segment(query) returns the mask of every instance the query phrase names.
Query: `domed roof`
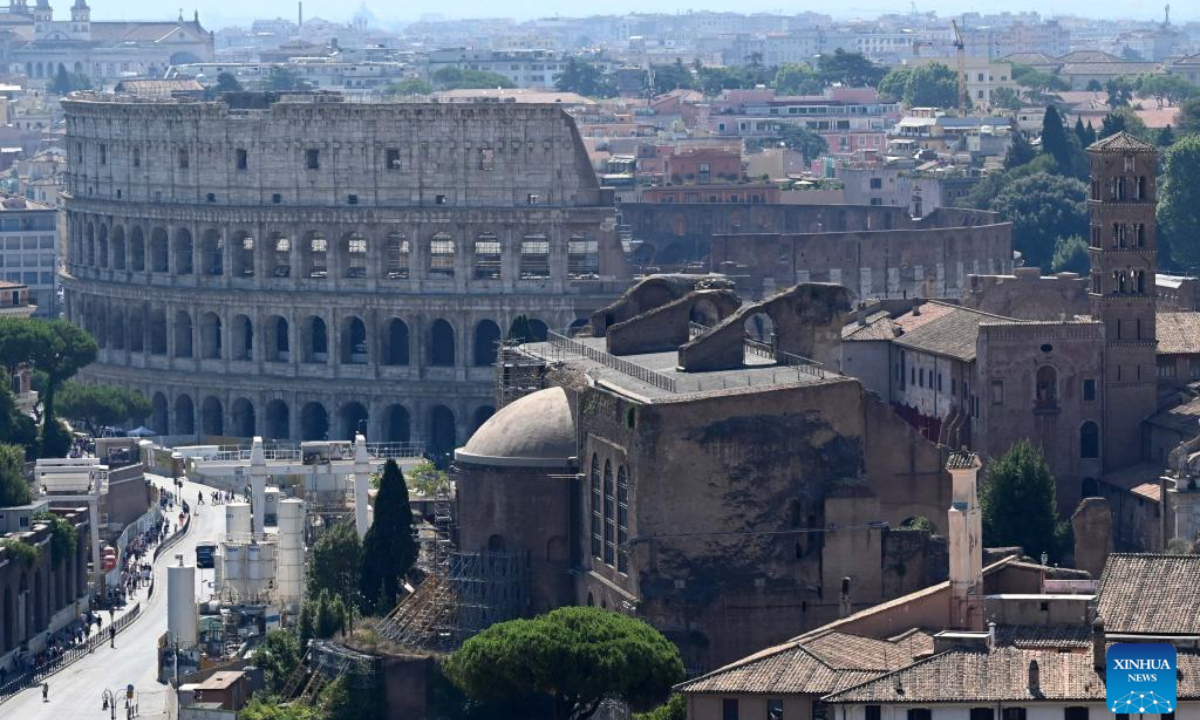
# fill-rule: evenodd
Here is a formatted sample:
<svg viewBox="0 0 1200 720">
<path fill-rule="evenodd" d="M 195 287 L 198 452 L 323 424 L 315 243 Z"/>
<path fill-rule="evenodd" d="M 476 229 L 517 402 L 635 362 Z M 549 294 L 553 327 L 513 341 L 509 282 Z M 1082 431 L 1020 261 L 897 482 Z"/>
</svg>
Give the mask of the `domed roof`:
<svg viewBox="0 0 1200 720">
<path fill-rule="evenodd" d="M 530 394 L 506 406 L 481 426 L 464 446 L 455 451 L 456 460 L 470 464 L 512 467 L 565 467 L 577 453 L 575 429 L 566 393 L 561 387 L 553 387 Z"/>
</svg>

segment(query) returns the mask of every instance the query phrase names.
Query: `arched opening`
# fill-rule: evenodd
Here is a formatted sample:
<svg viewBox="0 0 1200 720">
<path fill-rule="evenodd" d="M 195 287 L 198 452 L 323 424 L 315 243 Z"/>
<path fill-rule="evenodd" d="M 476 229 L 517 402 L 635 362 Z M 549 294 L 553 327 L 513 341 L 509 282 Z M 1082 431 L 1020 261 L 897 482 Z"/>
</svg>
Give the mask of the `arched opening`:
<svg viewBox="0 0 1200 720">
<path fill-rule="evenodd" d="M 286 278 L 290 276 L 290 268 L 292 243 L 291 239 L 278 232 L 271 233 L 269 248 L 271 252 L 271 276 L 278 278 Z"/>
<path fill-rule="evenodd" d="M 136 226 L 131 230 L 130 241 L 130 266 L 133 271 L 137 272 L 141 272 L 145 271 L 145 241 L 143 232 L 141 228 Z"/>
<path fill-rule="evenodd" d="M 479 429 L 485 422 L 493 416 L 495 412 L 495 408 L 489 405 L 485 405 L 477 408 L 472 415 L 472 433 Z"/>
<path fill-rule="evenodd" d="M 342 257 L 340 259 L 344 277 L 354 279 L 364 279 L 367 275 L 367 239 L 357 231 L 343 236 L 341 244 Z"/>
<path fill-rule="evenodd" d="M 33 609 L 32 615 L 33 619 L 33 624 L 26 629 L 33 635 L 35 631 L 39 633 L 46 623 L 45 614 L 46 599 L 43 594 L 42 572 L 40 568 L 34 572 L 34 593 L 32 601 Z"/>
<path fill-rule="evenodd" d="M 340 439 L 352 440 L 356 433 L 368 434 L 368 413 L 365 407 L 359 402 L 350 402 L 343 405 L 339 411 L 339 423 Z"/>
<path fill-rule="evenodd" d="M 276 399 L 268 402 L 266 407 L 265 428 L 265 437 L 272 439 L 287 439 L 290 435 L 290 415 L 288 406 L 284 401 Z"/>
<path fill-rule="evenodd" d="M 14 647 L 16 627 L 14 605 L 12 595 L 11 588 L 5 586 L 3 597 L 3 613 L 2 615 L 3 623 L 0 623 L 0 633 L 4 633 L 0 638 L 0 652 L 8 652 Z"/>
<path fill-rule="evenodd" d="M 474 278 L 483 280 L 500 279 L 502 270 L 502 253 L 500 239 L 492 232 L 483 232 L 476 238 L 474 249 Z"/>
<path fill-rule="evenodd" d="M 407 325 L 404 321 L 394 317 L 387 324 L 383 344 L 384 364 L 392 366 L 405 366 L 409 364 L 409 330 Z"/>
<path fill-rule="evenodd" d="M 1057 373 L 1054 367 L 1050 365 L 1041 365 L 1036 372 L 1035 403 L 1035 409 L 1042 410 L 1052 410 L 1057 408 Z"/>
<path fill-rule="evenodd" d="M 1097 459 L 1099 456 L 1099 436 L 1098 425 L 1092 421 L 1085 421 L 1080 428 L 1080 457 L 1086 459 Z"/>
<path fill-rule="evenodd" d="M 438 318 L 432 325 L 430 331 L 430 366 L 450 367 L 455 365 L 455 335 L 453 327 L 446 320 Z"/>
<path fill-rule="evenodd" d="M 191 233 L 185 228 L 180 228 L 176 232 L 173 244 L 173 251 L 174 269 L 176 275 L 191 275 L 194 271 L 194 245 Z"/>
<path fill-rule="evenodd" d="M 221 359 L 223 347 L 222 332 L 222 324 L 220 318 L 214 313 L 210 312 L 202 315 L 200 322 L 200 332 L 201 358 L 206 359 Z"/>
<path fill-rule="evenodd" d="M 1082 480 L 1081 487 L 1081 498 L 1096 497 L 1100 496 L 1097 479 L 1090 477 L 1086 477 Z"/>
<path fill-rule="evenodd" d="M 257 433 L 256 415 L 254 407 L 249 399 L 243 397 L 235 399 L 231 407 L 231 415 L 233 435 L 240 438 L 253 438 Z"/>
<path fill-rule="evenodd" d="M 907 530 L 917 530 L 927 532 L 932 535 L 939 533 L 938 532 L 937 526 L 927 518 L 922 516 L 917 516 L 904 519 L 900 525 L 900 529 Z"/>
<path fill-rule="evenodd" d="M 174 323 L 175 357 L 180 358 L 189 358 L 193 357 L 193 332 L 192 321 L 189 314 L 185 311 L 180 310 L 176 314 Z"/>
<path fill-rule="evenodd" d="M 328 275 L 328 242 L 322 233 L 314 231 L 307 234 L 303 246 L 303 265 L 305 269 L 305 277 L 319 279 L 325 279 Z"/>
<path fill-rule="evenodd" d="M 104 268 L 108 268 L 109 264 L 109 253 L 108 230 L 107 225 L 100 223 L 98 230 L 98 255 L 99 267 Z"/>
<path fill-rule="evenodd" d="M 253 237 L 245 232 L 239 232 L 234 235 L 232 245 L 233 273 L 234 277 L 253 277 L 255 273 L 255 259 L 254 255 L 255 241 Z"/>
<path fill-rule="evenodd" d="M 410 414 L 403 405 L 395 404 L 388 407 L 385 416 L 385 442 L 409 442 L 411 438 L 411 427 Z"/>
<path fill-rule="evenodd" d="M 191 435 L 195 433 L 195 411 L 194 404 L 190 396 L 184 394 L 177 397 L 175 403 L 175 412 L 174 433 L 182 435 Z"/>
<path fill-rule="evenodd" d="M 125 339 L 128 328 L 126 324 L 124 312 L 120 308 L 116 308 L 111 314 L 109 320 L 109 346 L 115 350 L 124 350 L 126 345 Z"/>
<path fill-rule="evenodd" d="M 588 326 L 589 320 L 586 318 L 576 318 L 570 325 L 568 329 L 568 337 L 575 337 L 582 330 Z"/>
<path fill-rule="evenodd" d="M 254 341 L 253 324 L 248 316 L 240 314 L 234 317 L 231 330 L 232 360 L 249 361 L 253 359 L 253 347 Z"/>
<path fill-rule="evenodd" d="M 428 270 L 430 277 L 453 277 L 455 273 L 455 243 L 451 236 L 443 231 L 433 235 L 430 239 L 428 260 L 429 264 Z"/>
<path fill-rule="evenodd" d="M 268 318 L 266 325 L 265 337 L 266 341 L 266 362 L 274 362 L 285 363 L 290 361 L 290 350 L 288 321 L 281 316 L 273 315 Z"/>
<path fill-rule="evenodd" d="M 498 534 L 494 534 L 489 537 L 487 545 L 487 551 L 493 553 L 503 553 L 506 549 L 506 545 L 502 536 Z"/>
<path fill-rule="evenodd" d="M 154 228 L 151 233 L 150 252 L 151 271 L 158 273 L 169 273 L 169 265 L 168 238 L 165 228 Z"/>
<path fill-rule="evenodd" d="M 702 298 L 693 305 L 689 312 L 689 320 L 690 322 L 710 328 L 715 326 L 720 320 L 719 312 L 715 304 L 710 300 L 706 298 Z"/>
<path fill-rule="evenodd" d="M 208 436 L 224 436 L 224 423 L 223 408 L 221 402 L 215 397 L 209 396 L 202 402 L 202 429 L 204 434 Z"/>
<path fill-rule="evenodd" d="M 769 346 L 773 351 L 775 344 L 775 331 L 774 324 L 770 317 L 765 313 L 756 313 L 744 321 L 744 330 L 747 337 L 751 340 Z"/>
<path fill-rule="evenodd" d="M 533 342 L 543 342 L 547 341 L 549 333 L 549 329 L 546 323 L 539 319 L 534 318 L 529 320 L 529 327 Z"/>
<path fill-rule="evenodd" d="M 302 440 L 306 441 L 315 440 L 327 440 L 329 433 L 329 420 L 327 411 L 322 404 L 315 402 L 309 402 L 303 406 L 301 414 L 301 428 Z"/>
<path fill-rule="evenodd" d="M 153 355 L 166 355 L 168 347 L 168 332 L 165 311 L 161 309 L 153 309 L 150 314 L 150 353 Z"/>
<path fill-rule="evenodd" d="M 442 405 L 437 405 L 430 410 L 429 439 L 429 447 L 435 459 L 441 460 L 457 446 L 456 420 L 453 411 Z"/>
<path fill-rule="evenodd" d="M 108 343 L 107 305 L 99 304 L 94 307 L 94 317 L 93 319 L 94 333 L 97 344 L 100 348 L 106 348 Z"/>
<path fill-rule="evenodd" d="M 216 229 L 205 230 L 201 244 L 201 266 L 203 274 L 210 276 L 219 276 L 224 274 L 224 240 Z"/>
<path fill-rule="evenodd" d="M 341 363 L 346 364 L 368 364 L 369 358 L 366 325 L 358 316 L 352 316 L 343 319 L 341 339 Z"/>
<path fill-rule="evenodd" d="M 474 365 L 478 367 L 495 365 L 498 346 L 501 339 L 500 327 L 492 320 L 482 320 L 475 326 L 473 349 Z"/>
<path fill-rule="evenodd" d="M 328 340 L 326 323 L 321 317 L 311 316 L 308 320 L 306 329 L 307 341 L 305 347 L 306 353 L 303 362 L 310 363 L 326 363 L 328 359 Z"/>
<path fill-rule="evenodd" d="M 144 311 L 140 305 L 129 311 L 128 319 L 128 340 L 127 344 L 130 352 L 137 353 L 143 353 L 145 350 L 145 326 Z"/>
<path fill-rule="evenodd" d="M 127 266 L 126 244 L 125 233 L 123 226 L 118 225 L 113 228 L 112 237 L 113 268 L 117 270 L 125 270 Z"/>
<path fill-rule="evenodd" d="M 95 267 L 96 263 L 95 234 L 95 227 L 93 223 L 89 222 L 86 227 L 85 233 L 86 253 L 86 265 L 89 267 Z"/>
<path fill-rule="evenodd" d="M 152 405 L 151 428 L 157 432 L 164 435 L 169 434 L 169 413 L 168 402 L 164 394 L 160 392 L 156 392 L 152 399 Z"/>
<path fill-rule="evenodd" d="M 388 279 L 405 279 L 409 277 L 410 245 L 404 233 L 392 233 L 387 236 L 385 251 L 385 269 Z"/>
<path fill-rule="evenodd" d="M 524 279 L 544 279 L 550 277 L 550 271 L 549 260 L 550 254 L 547 236 L 539 233 L 526 235 L 522 240 L 520 258 L 520 271 L 519 278 Z"/>
</svg>

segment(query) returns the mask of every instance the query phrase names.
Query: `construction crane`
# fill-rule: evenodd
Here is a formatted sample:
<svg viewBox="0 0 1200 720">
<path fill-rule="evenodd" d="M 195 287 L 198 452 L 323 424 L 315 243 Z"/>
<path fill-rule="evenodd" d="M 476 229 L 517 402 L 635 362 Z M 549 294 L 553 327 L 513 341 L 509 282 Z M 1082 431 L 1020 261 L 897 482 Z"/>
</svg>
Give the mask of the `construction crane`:
<svg viewBox="0 0 1200 720">
<path fill-rule="evenodd" d="M 965 44 L 963 35 L 956 21 L 951 20 L 955 38 L 954 45 L 956 49 L 958 86 L 958 108 L 960 116 L 965 116 L 969 100 L 967 85 L 965 54 Z"/>
</svg>

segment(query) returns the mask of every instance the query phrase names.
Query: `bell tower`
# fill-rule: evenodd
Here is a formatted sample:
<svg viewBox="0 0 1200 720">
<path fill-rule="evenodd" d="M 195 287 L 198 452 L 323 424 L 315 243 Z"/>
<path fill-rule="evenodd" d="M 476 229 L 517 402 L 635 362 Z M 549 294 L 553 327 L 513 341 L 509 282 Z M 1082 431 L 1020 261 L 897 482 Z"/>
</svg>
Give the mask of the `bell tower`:
<svg viewBox="0 0 1200 720">
<path fill-rule="evenodd" d="M 1155 220 L 1157 148 L 1122 131 L 1089 146 L 1091 185 L 1089 202 L 1091 281 L 1089 297 L 1092 318 L 1105 324 L 1103 399 L 1103 466 L 1106 471 L 1139 462 L 1142 452 L 1141 423 L 1156 410 L 1156 271 L 1157 241 Z"/>
<path fill-rule="evenodd" d="M 82 39 L 90 39 L 90 8 L 87 4 L 86 0 L 76 0 L 71 10 L 72 34 Z"/>
</svg>

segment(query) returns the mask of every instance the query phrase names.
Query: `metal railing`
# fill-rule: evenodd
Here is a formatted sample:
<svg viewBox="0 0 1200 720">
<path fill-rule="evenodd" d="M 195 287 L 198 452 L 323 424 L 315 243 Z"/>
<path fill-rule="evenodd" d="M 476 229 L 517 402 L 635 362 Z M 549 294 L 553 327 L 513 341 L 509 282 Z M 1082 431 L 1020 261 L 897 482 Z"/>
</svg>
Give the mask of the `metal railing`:
<svg viewBox="0 0 1200 720">
<path fill-rule="evenodd" d="M 368 456 L 377 459 L 415 458 L 424 456 L 425 446 L 422 441 L 396 442 L 367 443 Z M 240 461 L 249 462 L 251 454 L 251 445 L 235 445 L 233 446 L 221 446 L 219 450 L 204 457 L 203 462 Z M 263 446 L 264 460 L 303 461 L 304 452 L 299 444 L 278 444 L 271 446 Z M 351 460 L 354 455 L 354 446 L 352 441 L 329 441 L 329 445 L 339 451 L 332 455 L 331 459 Z"/>
<path fill-rule="evenodd" d="M 675 379 L 666 375 L 614 356 L 609 353 L 586 345 L 551 331 L 548 335 L 548 344 L 557 351 L 581 356 L 658 388 L 671 393 L 677 392 Z"/>
</svg>

